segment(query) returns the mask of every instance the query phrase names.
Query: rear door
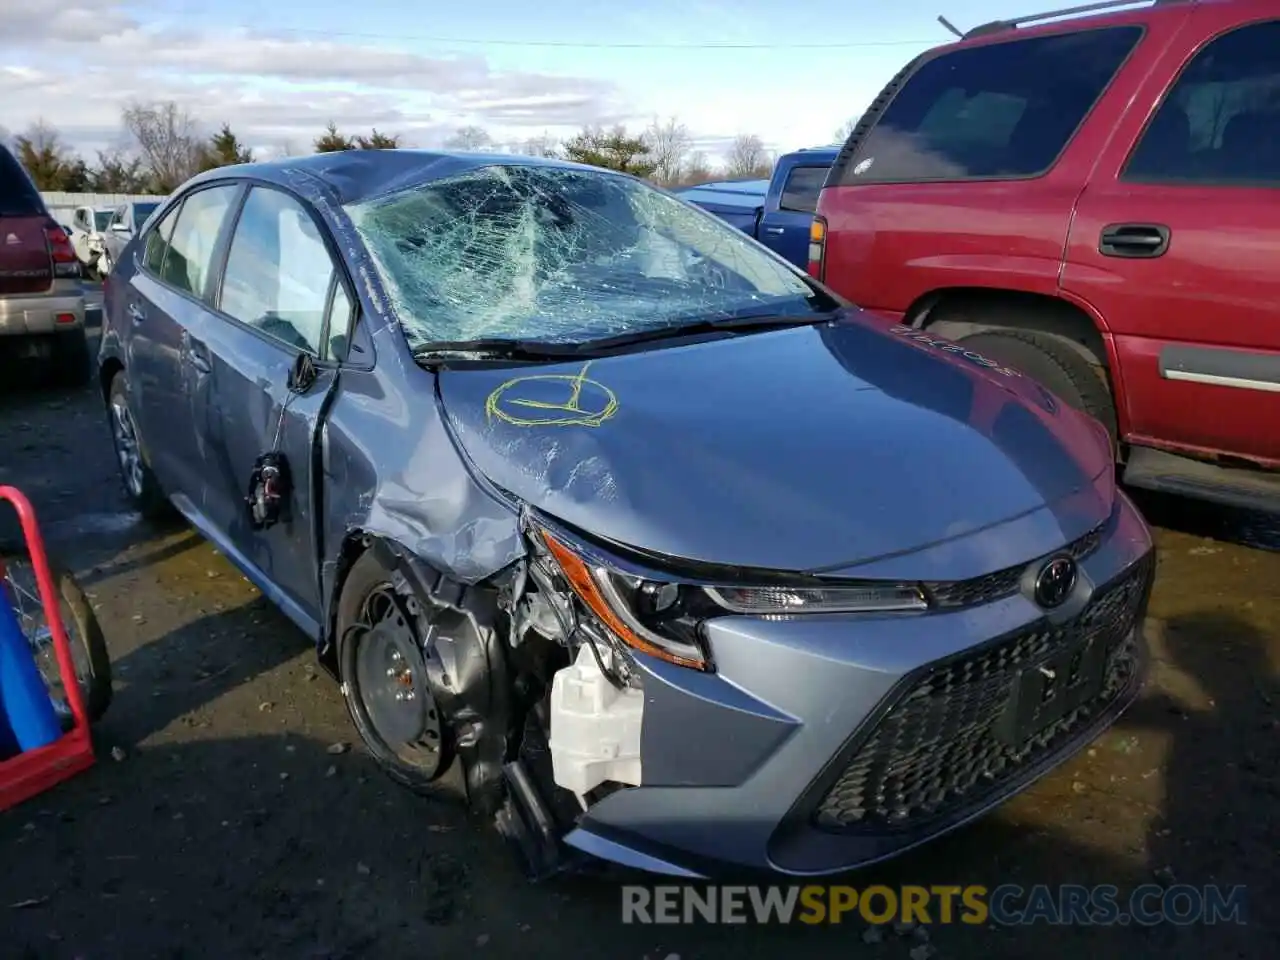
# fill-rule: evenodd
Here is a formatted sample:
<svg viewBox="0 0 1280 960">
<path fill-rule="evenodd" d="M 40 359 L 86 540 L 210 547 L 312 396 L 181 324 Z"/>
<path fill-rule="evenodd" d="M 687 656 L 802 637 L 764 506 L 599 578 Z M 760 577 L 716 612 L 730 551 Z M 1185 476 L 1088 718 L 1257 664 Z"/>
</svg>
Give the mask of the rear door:
<svg viewBox="0 0 1280 960">
<path fill-rule="evenodd" d="M 829 170 L 829 165 L 797 164 L 784 174 L 785 178 L 780 186 L 775 203 L 772 196 L 762 220 L 759 239 L 767 246 L 802 269 L 807 265 L 810 228 L 820 192 Z"/>
<path fill-rule="evenodd" d="M 1221 453 L 1280 464 L 1280 167 L 1280 22 L 1273 2 L 1254 7 L 1261 19 L 1241 26 L 1239 6 L 1205 6 L 1196 11 L 1194 32 L 1188 31 L 1169 51 L 1100 160 L 1099 169 L 1079 201 L 1062 280 L 1063 292 L 1094 308 L 1111 332 L 1123 387 L 1122 427 L 1129 442 L 1177 448 L 1189 453 Z"/>
<path fill-rule="evenodd" d="M 52 262 L 45 230 L 49 223 L 47 212 L 42 199 L 24 170 L 15 158 L 4 146 L 0 144 L 0 296 L 38 294 L 50 290 L 54 279 Z M 21 317 L 9 317 L 9 325 L 23 326 Z M 20 328 L 7 330 L 0 327 L 0 333 L 22 332 Z"/>
<path fill-rule="evenodd" d="M 318 548 L 313 520 L 313 448 L 328 396 L 337 382 L 337 360 L 349 334 L 354 299 L 322 223 L 295 196 L 274 187 L 255 185 L 247 194 L 231 236 L 216 302 L 217 311 L 204 336 L 211 365 L 217 423 L 211 442 L 209 517 L 244 559 L 263 574 L 259 585 L 305 630 L 314 631 L 320 608 Z M 244 500 L 255 463 L 264 454 L 277 450 L 285 454 L 291 478 L 291 492 L 280 524 L 259 531 L 252 528 Z M 319 377 L 306 393 L 290 394 L 289 373 L 300 353 L 311 356 Z"/>
<path fill-rule="evenodd" d="M 134 415 L 138 418 L 149 462 L 166 492 L 198 511 L 203 511 L 206 487 L 204 436 L 208 418 L 208 372 L 191 345 L 199 342 L 207 322 L 207 295 L 215 249 L 226 217 L 241 189 L 237 183 L 224 183 L 193 190 L 148 232 L 138 253 L 135 270 L 120 297 L 112 296 L 122 313 L 111 320 L 127 340 L 126 361 L 134 398 Z"/>
<path fill-rule="evenodd" d="M 1105 139 L 1138 80 L 1141 64 L 1121 69 L 1160 39 L 1136 23 L 1020 36 L 1021 30 L 1008 30 L 1006 39 L 941 49 L 908 68 L 899 88 L 865 133 L 840 153 L 818 207 L 827 224 L 824 278 L 836 291 L 864 307 L 898 318 L 927 293 L 954 287 L 989 287 L 1054 296 L 1074 202 L 1097 158 L 1100 137 Z"/>
</svg>

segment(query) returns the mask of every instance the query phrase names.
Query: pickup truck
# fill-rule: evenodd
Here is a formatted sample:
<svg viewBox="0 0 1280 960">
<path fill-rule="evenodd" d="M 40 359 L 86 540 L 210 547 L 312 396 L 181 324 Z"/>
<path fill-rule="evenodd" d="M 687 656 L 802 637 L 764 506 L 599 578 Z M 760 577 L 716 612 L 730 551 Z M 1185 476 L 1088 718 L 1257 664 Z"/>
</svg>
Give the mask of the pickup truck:
<svg viewBox="0 0 1280 960">
<path fill-rule="evenodd" d="M 770 180 L 721 181 L 673 190 L 676 196 L 700 206 L 736 226 L 802 269 L 808 267 L 810 230 L 819 195 L 831 166 L 840 150 L 839 145 L 803 149 L 786 154 L 777 160 Z"/>
</svg>

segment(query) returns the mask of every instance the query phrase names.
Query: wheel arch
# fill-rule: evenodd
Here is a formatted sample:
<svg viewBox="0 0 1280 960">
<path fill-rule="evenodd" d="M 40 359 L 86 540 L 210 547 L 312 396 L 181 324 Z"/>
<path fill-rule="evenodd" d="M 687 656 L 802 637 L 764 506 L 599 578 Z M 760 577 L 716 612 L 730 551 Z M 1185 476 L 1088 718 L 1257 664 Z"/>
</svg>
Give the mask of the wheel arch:
<svg viewBox="0 0 1280 960">
<path fill-rule="evenodd" d="M 1069 344 L 1085 358 L 1111 372 L 1115 368 L 1111 339 L 1102 318 L 1083 304 L 1046 294 L 985 287 L 954 287 L 933 290 L 919 296 L 904 313 L 904 323 L 919 329 L 930 329 L 939 336 L 954 339 L 986 329 L 1008 327 L 1030 330 L 1051 335 Z"/>
</svg>

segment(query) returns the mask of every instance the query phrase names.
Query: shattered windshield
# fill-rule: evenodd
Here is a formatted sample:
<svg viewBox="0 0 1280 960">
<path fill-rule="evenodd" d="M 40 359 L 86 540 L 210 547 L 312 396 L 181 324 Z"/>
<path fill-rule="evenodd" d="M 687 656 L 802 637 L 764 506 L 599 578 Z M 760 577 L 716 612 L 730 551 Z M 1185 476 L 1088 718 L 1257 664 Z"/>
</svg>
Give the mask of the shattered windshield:
<svg viewBox="0 0 1280 960">
<path fill-rule="evenodd" d="M 774 314 L 801 315 L 817 312 L 824 301 L 801 276 L 734 228 L 638 180 L 601 171 L 515 164 L 484 167 L 346 207 L 369 250 L 411 345 L 496 339 L 574 343 L 699 321 Z"/>
</svg>

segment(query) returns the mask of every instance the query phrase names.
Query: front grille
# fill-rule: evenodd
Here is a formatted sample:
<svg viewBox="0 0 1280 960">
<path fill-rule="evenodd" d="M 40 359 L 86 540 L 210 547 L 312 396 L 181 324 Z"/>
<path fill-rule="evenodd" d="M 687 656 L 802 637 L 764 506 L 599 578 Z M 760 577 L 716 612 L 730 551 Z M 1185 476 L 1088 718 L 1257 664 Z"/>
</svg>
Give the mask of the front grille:
<svg viewBox="0 0 1280 960">
<path fill-rule="evenodd" d="M 941 663 L 919 678 L 887 711 L 813 813 L 814 826 L 845 833 L 869 828 L 907 828 L 965 807 L 981 804 L 1026 768 L 1073 737 L 1128 686 L 1139 664 L 1132 628 L 1149 593 L 1153 563 L 1150 554 L 1096 594 L 1087 608 L 1067 625 L 1054 626 L 1045 621 L 1005 639 Z M 1075 647 L 1072 641 L 1089 638 L 1102 663 L 1101 692 L 1022 738 L 1011 720 L 1018 712 L 1015 691 L 1028 689 L 1023 677 Z"/>
<path fill-rule="evenodd" d="M 925 583 L 924 587 L 933 600 L 935 606 L 945 609 L 952 609 L 988 603 L 1010 596 L 1017 592 L 1021 579 L 1030 564 L 1024 563 L 967 580 L 941 583 Z M 1061 552 L 1069 555 L 1078 561 L 1084 559 L 1096 549 L 1101 541 L 1105 524 L 1097 527 L 1071 543 Z"/>
</svg>

